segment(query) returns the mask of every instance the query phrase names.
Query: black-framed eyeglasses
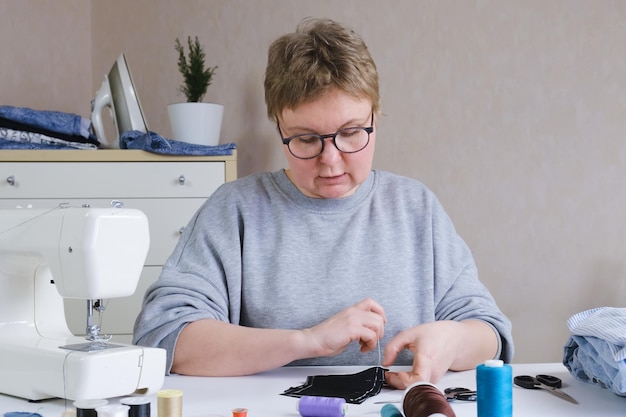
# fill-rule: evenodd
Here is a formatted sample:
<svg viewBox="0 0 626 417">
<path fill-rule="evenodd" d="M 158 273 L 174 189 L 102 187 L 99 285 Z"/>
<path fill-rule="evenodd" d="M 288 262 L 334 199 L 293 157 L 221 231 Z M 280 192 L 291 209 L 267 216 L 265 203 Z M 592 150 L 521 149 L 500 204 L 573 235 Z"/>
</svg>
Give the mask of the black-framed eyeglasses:
<svg viewBox="0 0 626 417">
<path fill-rule="evenodd" d="M 355 153 L 364 149 L 369 144 L 370 135 L 373 131 L 374 114 L 372 111 L 370 127 L 349 127 L 341 129 L 333 133 L 321 135 L 309 133 L 299 134 L 286 138 L 283 137 L 278 120 L 277 122 L 278 128 L 283 144 L 288 146 L 290 153 L 295 157 L 301 159 L 311 159 L 317 157 L 323 152 L 326 139 L 332 139 L 334 146 L 340 151 L 344 153 Z"/>
</svg>

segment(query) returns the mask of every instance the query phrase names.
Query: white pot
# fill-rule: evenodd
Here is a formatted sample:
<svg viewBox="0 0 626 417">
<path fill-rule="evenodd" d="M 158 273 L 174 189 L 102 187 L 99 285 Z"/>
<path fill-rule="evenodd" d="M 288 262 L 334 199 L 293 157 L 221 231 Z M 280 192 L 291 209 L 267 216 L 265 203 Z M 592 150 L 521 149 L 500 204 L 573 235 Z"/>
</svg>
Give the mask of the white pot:
<svg viewBox="0 0 626 417">
<path fill-rule="evenodd" d="M 168 105 L 168 112 L 173 135 L 173 139 L 184 142 L 203 145 L 212 146 L 219 144 L 224 106 L 219 104 L 211 103 L 207 103 L 186 102 L 184 103 L 177 103 Z"/>
</svg>

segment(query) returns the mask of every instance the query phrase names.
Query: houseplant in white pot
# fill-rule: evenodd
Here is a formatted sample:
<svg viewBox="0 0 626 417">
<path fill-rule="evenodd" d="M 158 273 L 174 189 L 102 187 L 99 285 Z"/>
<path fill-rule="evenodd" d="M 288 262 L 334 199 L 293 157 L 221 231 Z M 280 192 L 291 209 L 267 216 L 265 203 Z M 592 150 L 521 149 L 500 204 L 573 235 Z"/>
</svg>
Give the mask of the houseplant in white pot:
<svg viewBox="0 0 626 417">
<path fill-rule="evenodd" d="M 217 67 L 206 67 L 205 62 L 205 53 L 196 36 L 194 41 L 190 35 L 187 40 L 188 51 L 186 55 L 185 49 L 177 37 L 175 47 L 178 54 L 178 69 L 183 77 L 183 81 L 178 90 L 185 95 L 187 102 L 168 104 L 168 112 L 174 139 L 190 143 L 213 146 L 218 144 L 220 135 L 224 106 L 220 104 L 201 102 L 214 77 Z"/>
</svg>

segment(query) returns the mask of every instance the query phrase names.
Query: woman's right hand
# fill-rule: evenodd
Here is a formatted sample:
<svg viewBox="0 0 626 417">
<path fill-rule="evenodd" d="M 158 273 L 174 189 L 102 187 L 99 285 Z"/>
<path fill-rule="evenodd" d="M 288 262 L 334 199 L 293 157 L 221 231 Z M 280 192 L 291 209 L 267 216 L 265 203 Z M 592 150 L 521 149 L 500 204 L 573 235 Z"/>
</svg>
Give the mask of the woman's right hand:
<svg viewBox="0 0 626 417">
<path fill-rule="evenodd" d="M 315 326 L 304 331 L 314 347 L 312 356 L 334 356 L 344 351 L 351 342 L 358 341 L 361 347 L 361 352 L 371 351 L 377 347 L 378 342 L 383 336 L 386 319 L 384 309 L 374 300 L 367 298 L 345 309 Z"/>
</svg>

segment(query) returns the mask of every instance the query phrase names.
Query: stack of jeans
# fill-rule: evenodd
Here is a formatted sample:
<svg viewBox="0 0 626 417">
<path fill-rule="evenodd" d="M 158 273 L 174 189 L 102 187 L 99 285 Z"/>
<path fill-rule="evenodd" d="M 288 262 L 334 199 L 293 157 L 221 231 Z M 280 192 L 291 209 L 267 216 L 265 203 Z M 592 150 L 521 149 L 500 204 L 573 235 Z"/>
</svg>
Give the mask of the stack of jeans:
<svg viewBox="0 0 626 417">
<path fill-rule="evenodd" d="M 36 110 L 24 107 L 0 106 L 0 149 L 98 149 L 100 144 L 91 131 L 91 120 L 75 114 L 46 110 Z"/>
</svg>

